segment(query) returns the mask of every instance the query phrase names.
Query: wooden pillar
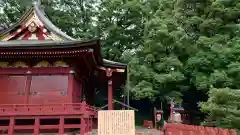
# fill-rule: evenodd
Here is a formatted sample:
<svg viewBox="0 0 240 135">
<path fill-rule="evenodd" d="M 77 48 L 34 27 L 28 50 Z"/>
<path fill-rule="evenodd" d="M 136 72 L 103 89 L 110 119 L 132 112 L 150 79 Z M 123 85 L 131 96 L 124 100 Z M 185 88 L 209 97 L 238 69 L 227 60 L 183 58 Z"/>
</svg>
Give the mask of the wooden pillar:
<svg viewBox="0 0 240 135">
<path fill-rule="evenodd" d="M 92 118 L 89 118 L 89 123 L 90 121 L 89 128 L 90 132 L 92 129 L 92 125 L 93 123 Z"/>
<path fill-rule="evenodd" d="M 34 135 L 39 135 L 40 121 L 40 119 L 39 118 L 35 118 L 34 129 Z"/>
<path fill-rule="evenodd" d="M 9 129 L 8 130 L 8 135 L 14 135 L 14 131 L 15 121 L 14 117 L 10 117 Z"/>
<path fill-rule="evenodd" d="M 31 85 L 32 75 L 27 75 L 27 78 L 25 87 L 25 91 L 24 104 L 29 104 L 29 100 Z M 28 73 L 30 74 L 32 72 L 29 71 Z"/>
<path fill-rule="evenodd" d="M 170 105 L 170 118 L 172 123 L 174 123 L 174 104 L 172 102 Z"/>
<path fill-rule="evenodd" d="M 86 126 L 85 131 L 88 132 L 89 132 L 89 118 L 87 118 L 86 121 Z"/>
<path fill-rule="evenodd" d="M 73 102 L 72 95 L 73 95 L 74 81 L 74 71 L 71 70 L 69 73 L 68 78 L 68 89 L 67 94 L 68 98 L 68 102 L 71 103 Z"/>
<path fill-rule="evenodd" d="M 85 119 L 83 118 L 81 118 L 80 132 L 80 135 L 85 135 L 86 130 L 85 132 L 86 125 L 85 124 Z"/>
<path fill-rule="evenodd" d="M 62 135 L 64 134 L 64 116 L 60 116 L 59 127 L 59 133 L 57 134 Z"/>
<path fill-rule="evenodd" d="M 108 80 L 108 110 L 113 110 L 113 95 L 112 84 L 112 80 L 110 80 L 112 79 Z"/>
<path fill-rule="evenodd" d="M 113 104 L 113 94 L 112 79 L 112 74 L 113 70 L 109 68 L 106 70 L 106 75 L 108 78 L 108 110 L 113 110 L 114 109 Z"/>
</svg>

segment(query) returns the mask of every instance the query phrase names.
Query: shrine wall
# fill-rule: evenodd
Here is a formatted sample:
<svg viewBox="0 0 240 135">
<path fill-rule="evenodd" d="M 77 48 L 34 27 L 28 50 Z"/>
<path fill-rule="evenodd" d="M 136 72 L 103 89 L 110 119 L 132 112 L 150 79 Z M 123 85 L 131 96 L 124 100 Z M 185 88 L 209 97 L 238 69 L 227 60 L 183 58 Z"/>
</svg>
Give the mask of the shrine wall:
<svg viewBox="0 0 240 135">
<path fill-rule="evenodd" d="M 25 86 L 27 78 L 26 76 L 13 76 L 1 75 L 0 78 L 0 104 L 24 104 L 25 92 Z"/>
<path fill-rule="evenodd" d="M 80 103 L 82 99 L 82 87 L 83 85 L 81 81 L 78 81 L 75 77 L 74 79 L 74 83 L 72 97 L 73 103 Z"/>
<path fill-rule="evenodd" d="M 46 104 L 67 103 L 69 96 L 73 96 L 71 95 L 67 96 L 68 84 L 68 75 L 33 75 L 31 81 L 31 85 L 29 94 L 26 93 L 28 93 L 26 88 L 27 76 L 22 75 L 16 76 L 18 75 L 1 75 L 0 78 L 0 104 L 25 104 L 26 98 L 28 98 L 28 100 L 27 100 L 29 104 Z"/>
<path fill-rule="evenodd" d="M 68 75 L 41 75 L 37 76 L 32 76 L 31 86 L 30 91 L 30 96 L 29 103 L 32 104 L 48 104 L 48 103 L 52 104 L 59 103 L 66 103 L 68 99 L 67 91 L 68 89 Z"/>
</svg>

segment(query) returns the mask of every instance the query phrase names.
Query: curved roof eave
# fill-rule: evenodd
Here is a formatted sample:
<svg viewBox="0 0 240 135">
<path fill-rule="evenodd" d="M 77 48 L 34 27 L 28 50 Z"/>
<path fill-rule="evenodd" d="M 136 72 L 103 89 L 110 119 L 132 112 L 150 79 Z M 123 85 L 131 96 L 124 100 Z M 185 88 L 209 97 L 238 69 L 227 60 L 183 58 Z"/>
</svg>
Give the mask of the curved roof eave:
<svg viewBox="0 0 240 135">
<path fill-rule="evenodd" d="M 41 10 L 38 4 L 34 4 L 34 10 L 39 19 L 45 24 L 45 27 L 55 34 L 63 38 L 65 39 L 63 40 L 77 40 L 69 36 L 63 32 L 57 27 L 46 17 L 44 12 L 42 11 Z"/>
<path fill-rule="evenodd" d="M 96 40 L 83 41 L 75 40 L 60 41 L 44 40 L 11 40 L 9 41 L 0 41 L 0 49 L 4 49 L 8 50 L 19 49 L 54 49 L 66 48 L 83 47 L 94 46 L 98 45 L 99 46 L 98 42 L 100 41 Z"/>
<path fill-rule="evenodd" d="M 127 68 L 127 64 L 117 62 L 108 60 L 107 59 L 103 59 L 103 65 L 106 66 L 112 67 L 125 68 L 123 69 Z"/>
<path fill-rule="evenodd" d="M 4 30 L 0 31 L 0 37 L 5 35 L 11 31 L 13 30 L 20 25 L 22 24 L 20 23 L 23 23 L 26 18 L 30 16 L 28 15 L 31 15 L 32 14 L 34 10 L 32 6 L 31 8 L 26 11 L 28 12 L 25 12 L 25 13 L 18 21 L 8 28 L 6 29 L 2 29 Z"/>
</svg>

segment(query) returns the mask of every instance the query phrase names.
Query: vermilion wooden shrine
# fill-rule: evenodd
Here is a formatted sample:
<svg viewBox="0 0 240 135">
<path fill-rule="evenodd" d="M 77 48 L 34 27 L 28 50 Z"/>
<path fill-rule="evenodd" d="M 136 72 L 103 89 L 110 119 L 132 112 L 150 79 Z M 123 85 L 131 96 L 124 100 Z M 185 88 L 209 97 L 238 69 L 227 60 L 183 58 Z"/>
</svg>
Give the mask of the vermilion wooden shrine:
<svg viewBox="0 0 240 135">
<path fill-rule="evenodd" d="M 5 30 L 0 33 L 0 98 L 0 133 L 6 133 L 9 135 L 19 132 L 28 132 L 37 135 L 41 132 L 56 132 L 59 134 L 63 134 L 74 129 L 80 129 L 80 134 L 82 135 L 91 130 L 92 126 L 92 120 L 97 117 L 96 109 L 92 105 L 95 94 L 95 90 L 105 85 L 108 90 L 108 110 L 113 109 L 113 89 L 125 84 L 126 76 L 126 71 L 127 65 L 103 59 L 100 52 L 100 45 L 99 40 L 87 41 L 78 41 L 68 36 L 50 22 L 45 13 L 40 9 L 40 5 L 34 3 L 34 6 L 27 11 L 19 21 L 10 28 Z"/>
</svg>

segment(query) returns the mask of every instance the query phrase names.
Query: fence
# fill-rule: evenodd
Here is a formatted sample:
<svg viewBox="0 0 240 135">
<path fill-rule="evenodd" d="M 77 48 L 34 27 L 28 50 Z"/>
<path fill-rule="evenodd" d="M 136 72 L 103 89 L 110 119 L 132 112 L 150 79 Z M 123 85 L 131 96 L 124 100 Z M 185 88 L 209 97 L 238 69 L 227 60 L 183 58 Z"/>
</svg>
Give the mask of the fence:
<svg viewBox="0 0 240 135">
<path fill-rule="evenodd" d="M 191 125 L 177 124 L 168 123 L 166 127 L 166 133 L 165 135 L 237 135 L 236 131 L 231 129 L 213 128 L 212 127 L 196 126 Z M 150 132 L 148 133 L 137 133 L 137 135 L 157 135 L 155 132 L 155 134 Z M 164 134 L 165 133 L 161 132 L 157 134 L 164 135 Z"/>
<path fill-rule="evenodd" d="M 166 131 L 168 135 L 236 135 L 236 131 L 234 130 L 225 129 L 219 128 L 208 127 L 200 126 L 187 125 L 181 124 L 176 124 L 168 123 L 166 127 Z"/>
<path fill-rule="evenodd" d="M 43 131 L 47 131 L 58 132 L 59 135 L 65 134 L 65 130 L 70 131 L 73 129 L 80 129 L 80 134 L 83 135 L 90 132 L 92 128 L 93 121 L 96 117 L 96 113 L 95 108 L 91 107 L 84 102 L 83 103 L 73 104 L 57 104 L 35 105 L 0 105 L 0 133 L 6 133 L 9 135 L 13 135 L 18 132 L 20 133 L 30 132 L 34 135 L 39 135 Z"/>
</svg>

